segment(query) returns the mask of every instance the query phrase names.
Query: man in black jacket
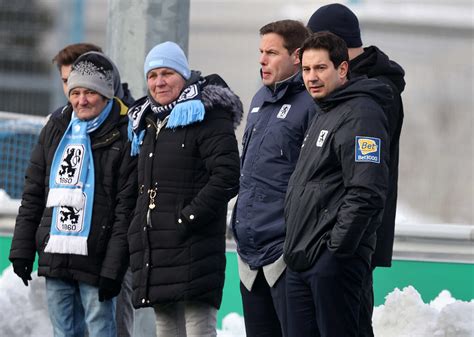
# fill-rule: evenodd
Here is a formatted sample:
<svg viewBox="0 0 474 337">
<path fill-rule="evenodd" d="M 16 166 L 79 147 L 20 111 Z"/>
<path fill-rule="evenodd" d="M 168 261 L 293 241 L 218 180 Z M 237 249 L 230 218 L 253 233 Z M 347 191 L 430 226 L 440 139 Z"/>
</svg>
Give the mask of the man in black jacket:
<svg viewBox="0 0 474 337">
<path fill-rule="evenodd" d="M 90 43 L 74 43 L 64 47 L 53 57 L 52 61 L 57 67 L 61 80 L 64 93 L 67 99 L 68 95 L 67 81 L 71 71 L 72 65 L 80 56 L 89 53 L 99 53 L 109 61 L 113 68 L 113 80 L 114 96 L 119 103 L 123 103 L 121 108 L 129 107 L 134 103 L 134 99 L 129 89 L 127 83 L 122 83 L 119 71 L 115 64 L 105 55 L 100 47 Z M 122 288 L 117 298 L 116 312 L 117 330 L 117 337 L 131 337 L 134 331 L 134 322 L 135 316 L 148 324 L 136 325 L 135 334 L 146 333 L 139 330 L 144 326 L 148 327 L 154 324 L 154 318 L 151 313 L 143 310 L 134 312 L 131 299 L 132 294 L 131 283 L 132 283 L 130 270 L 127 270 L 122 283 Z M 51 114 L 54 116 L 58 116 L 64 111 L 71 108 L 69 101 L 66 105 L 58 108 Z M 84 313 L 78 312 L 77 321 L 81 321 Z"/>
<path fill-rule="evenodd" d="M 288 324 L 289 336 L 318 336 L 333 337 L 357 336 L 361 294 L 364 280 L 370 272 L 370 262 L 375 246 L 376 237 L 375 232 L 381 221 L 388 185 L 389 140 L 385 103 L 390 101 L 392 95 L 389 87 L 376 80 L 361 77 L 349 80 L 348 52 L 344 41 L 330 32 L 315 33 L 304 42 L 301 49 L 302 72 L 305 86 L 322 110 L 313 120 L 307 132 L 295 170 L 290 179 L 285 204 L 285 215 L 287 234 L 284 246 L 284 259 L 288 266 L 287 277 Z"/>
<path fill-rule="evenodd" d="M 127 140 L 127 125 L 126 110 L 120 102 L 113 98 L 113 68 L 110 62 L 99 54 L 90 54 L 77 58 L 67 81 L 69 104 L 60 114 L 53 114 L 42 131 L 37 145 L 34 149 L 26 174 L 24 191 L 17 219 L 9 258 L 13 264 L 14 271 L 28 286 L 36 251 L 38 255 L 38 275 L 46 277 L 46 292 L 49 312 L 55 336 L 79 336 L 86 325 L 89 336 L 116 336 L 114 298 L 120 291 L 122 279 L 128 265 L 127 246 L 123 244 L 136 198 L 136 160 L 130 157 L 130 144 Z M 78 311 L 84 311 L 83 321 L 76 321 Z"/>
<path fill-rule="evenodd" d="M 317 9 L 308 21 L 308 27 L 312 32 L 329 31 L 343 39 L 348 47 L 350 72 L 352 77 L 364 75 L 370 78 L 375 78 L 388 85 L 392 90 L 394 98 L 389 107 L 388 117 L 390 142 L 389 179 L 387 198 L 381 225 L 377 230 L 377 240 L 376 249 L 372 258 L 371 265 L 372 269 L 379 266 L 384 267 L 390 267 L 392 259 L 398 184 L 399 142 L 404 115 L 401 95 L 405 86 L 404 71 L 400 65 L 393 61 L 374 45 L 363 49 L 358 19 L 350 9 L 341 4 L 330 4 Z M 360 336 L 372 337 L 373 333 L 371 325 L 372 312 L 374 300 L 373 296 L 372 273 L 367 278 L 364 292 L 362 309 L 360 317 L 361 331 Z"/>
</svg>

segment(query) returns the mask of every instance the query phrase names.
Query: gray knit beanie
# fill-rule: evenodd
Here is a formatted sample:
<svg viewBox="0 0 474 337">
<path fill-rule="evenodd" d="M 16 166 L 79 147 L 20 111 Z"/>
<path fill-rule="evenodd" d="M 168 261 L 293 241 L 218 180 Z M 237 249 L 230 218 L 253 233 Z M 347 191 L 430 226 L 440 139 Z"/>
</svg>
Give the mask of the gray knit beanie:
<svg viewBox="0 0 474 337">
<path fill-rule="evenodd" d="M 113 67 L 109 60 L 99 53 L 95 54 L 83 54 L 76 60 L 72 66 L 72 69 L 67 82 L 69 94 L 73 88 L 81 87 L 96 91 L 103 96 L 109 99 L 114 98 L 114 90 Z"/>
</svg>

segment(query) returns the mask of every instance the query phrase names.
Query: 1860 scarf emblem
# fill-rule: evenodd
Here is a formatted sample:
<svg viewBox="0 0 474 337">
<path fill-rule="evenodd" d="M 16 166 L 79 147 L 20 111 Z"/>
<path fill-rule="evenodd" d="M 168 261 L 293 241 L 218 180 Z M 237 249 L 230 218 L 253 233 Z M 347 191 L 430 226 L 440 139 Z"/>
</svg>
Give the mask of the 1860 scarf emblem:
<svg viewBox="0 0 474 337">
<path fill-rule="evenodd" d="M 79 144 L 74 144 L 66 147 L 61 158 L 61 162 L 58 173 L 55 180 L 57 184 L 68 185 L 75 185 L 79 180 L 82 169 L 83 158 L 84 150 L 84 146 Z"/>
</svg>

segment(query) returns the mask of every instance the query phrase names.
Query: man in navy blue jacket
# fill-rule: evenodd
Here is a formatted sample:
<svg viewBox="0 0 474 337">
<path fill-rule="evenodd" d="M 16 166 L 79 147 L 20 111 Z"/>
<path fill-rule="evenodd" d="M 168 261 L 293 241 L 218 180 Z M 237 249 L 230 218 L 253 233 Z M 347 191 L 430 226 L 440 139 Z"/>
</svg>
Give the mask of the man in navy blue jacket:
<svg viewBox="0 0 474 337">
<path fill-rule="evenodd" d="M 315 112 L 316 106 L 310 95 L 306 92 L 300 70 L 299 48 L 309 33 L 302 23 L 292 20 L 283 20 L 266 24 L 260 30 L 260 56 L 261 74 L 263 85 L 255 95 L 251 103 L 244 135 L 241 162 L 240 190 L 233 219 L 233 230 L 237 243 L 239 259 L 239 270 L 246 331 L 247 337 L 260 336 L 287 336 L 286 325 L 285 264 L 282 257 L 285 237 L 285 226 L 283 208 L 288 181 L 297 161 L 305 132 Z"/>
</svg>

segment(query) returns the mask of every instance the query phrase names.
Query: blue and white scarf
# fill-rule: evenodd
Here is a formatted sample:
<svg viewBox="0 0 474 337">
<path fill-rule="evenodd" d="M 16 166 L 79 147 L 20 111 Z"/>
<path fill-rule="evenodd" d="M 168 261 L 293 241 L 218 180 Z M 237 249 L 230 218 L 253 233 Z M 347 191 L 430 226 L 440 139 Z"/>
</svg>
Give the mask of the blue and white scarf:
<svg viewBox="0 0 474 337">
<path fill-rule="evenodd" d="M 103 111 L 94 120 L 86 121 L 78 119 L 74 111 L 69 125 L 56 150 L 50 171 L 49 192 L 46 207 L 53 207 L 51 228 L 49 241 L 45 248 L 45 252 L 67 254 L 88 255 L 87 240 L 90 232 L 94 197 L 94 188 L 95 180 L 94 165 L 90 138 L 89 134 L 98 129 L 110 113 L 114 101 L 110 99 Z"/>
<path fill-rule="evenodd" d="M 201 99 L 201 81 L 185 87 L 178 98 L 174 101 L 164 106 L 158 104 L 149 97 L 144 103 L 130 109 L 128 113 L 129 118 L 128 133 L 129 140 L 131 141 L 131 155 L 135 156 L 139 154 L 139 149 L 143 141 L 145 133 L 144 123 L 143 118 L 149 106 L 156 115 L 165 114 L 171 111 L 165 128 L 174 128 L 181 127 L 204 120 L 205 108 Z"/>
</svg>

